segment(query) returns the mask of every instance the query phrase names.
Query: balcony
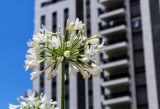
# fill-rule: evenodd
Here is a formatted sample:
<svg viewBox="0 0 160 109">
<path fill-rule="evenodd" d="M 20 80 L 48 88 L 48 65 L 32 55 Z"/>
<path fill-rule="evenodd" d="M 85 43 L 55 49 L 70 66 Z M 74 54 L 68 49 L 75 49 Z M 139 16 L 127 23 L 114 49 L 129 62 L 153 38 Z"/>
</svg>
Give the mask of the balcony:
<svg viewBox="0 0 160 109">
<path fill-rule="evenodd" d="M 109 89 L 116 88 L 114 87 L 121 86 L 128 86 L 130 83 L 130 81 L 128 77 L 126 77 L 124 78 L 117 79 L 115 80 L 107 81 L 103 83 L 102 82 L 102 87 Z"/>
<path fill-rule="evenodd" d="M 120 3 L 124 2 L 124 0 L 100 0 L 99 2 L 103 5 L 107 6 L 108 4 L 108 6 Z"/>
<path fill-rule="evenodd" d="M 125 24 L 121 24 L 123 25 L 120 25 L 110 28 L 105 29 L 101 31 L 100 32 L 101 36 L 114 35 L 118 34 L 125 33 L 127 32 L 127 28 Z"/>
<path fill-rule="evenodd" d="M 131 97 L 129 96 L 125 96 L 123 97 L 115 98 L 107 100 L 103 100 L 102 103 L 104 106 L 111 106 L 121 104 L 126 104 L 131 103 Z"/>
<path fill-rule="evenodd" d="M 128 59 L 121 59 L 123 60 L 119 60 L 112 62 L 101 65 L 101 68 L 104 69 L 108 70 L 108 71 L 120 68 L 127 67 L 128 67 L 129 63 Z"/>
<path fill-rule="evenodd" d="M 103 82 L 106 82 L 114 80 L 123 78 L 128 77 L 129 77 L 129 73 L 127 72 L 116 72 L 114 75 L 112 72 L 112 75 L 107 76 L 109 75 L 105 76 L 103 73 Z"/>
<path fill-rule="evenodd" d="M 121 17 L 125 15 L 126 13 L 124 8 L 120 8 L 120 9 L 113 10 L 109 12 L 107 12 L 103 14 L 100 15 L 100 19 L 105 20 L 109 20 L 116 17 Z"/>
<path fill-rule="evenodd" d="M 117 54 L 119 54 L 121 52 L 127 51 L 128 47 L 128 46 L 127 42 L 122 42 L 114 44 L 113 44 L 105 47 L 104 50 L 107 54 L 108 55 L 112 56 L 113 55 L 116 53 Z"/>
</svg>

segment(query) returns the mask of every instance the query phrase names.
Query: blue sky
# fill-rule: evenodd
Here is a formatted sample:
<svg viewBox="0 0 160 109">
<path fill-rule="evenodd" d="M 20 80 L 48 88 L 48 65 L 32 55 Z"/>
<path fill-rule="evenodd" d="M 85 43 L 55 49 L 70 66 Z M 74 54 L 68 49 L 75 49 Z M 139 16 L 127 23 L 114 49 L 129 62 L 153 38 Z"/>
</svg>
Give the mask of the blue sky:
<svg viewBox="0 0 160 109">
<path fill-rule="evenodd" d="M 30 79 L 30 72 L 25 72 L 24 65 L 25 56 L 27 48 L 26 42 L 32 37 L 34 25 L 33 18 L 34 20 L 34 0 L 1 0 L 0 3 L 0 109 L 8 109 L 8 104 L 11 103 L 16 103 L 16 98 L 19 96 L 24 95 L 25 91 L 32 88 L 32 82 Z"/>
</svg>

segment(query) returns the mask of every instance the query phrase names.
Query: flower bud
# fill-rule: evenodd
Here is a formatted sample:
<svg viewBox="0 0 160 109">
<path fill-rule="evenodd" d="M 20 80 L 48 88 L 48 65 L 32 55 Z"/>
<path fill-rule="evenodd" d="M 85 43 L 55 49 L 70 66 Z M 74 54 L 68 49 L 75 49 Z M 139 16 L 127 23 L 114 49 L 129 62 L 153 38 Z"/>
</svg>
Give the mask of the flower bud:
<svg viewBox="0 0 160 109">
<path fill-rule="evenodd" d="M 100 38 L 100 36 L 96 34 L 97 35 L 93 35 L 92 37 L 89 38 L 95 39 L 96 38 Z"/>
<path fill-rule="evenodd" d="M 70 57 L 70 51 L 65 51 L 64 54 L 65 57 L 68 58 Z"/>
<path fill-rule="evenodd" d="M 90 71 L 90 73 L 94 76 L 100 75 L 98 74 L 100 73 L 104 70 L 100 69 L 102 68 L 96 65 L 97 64 L 92 64 L 92 68 L 93 67 Z"/>
<path fill-rule="evenodd" d="M 85 62 L 83 63 L 88 63 L 89 61 L 90 60 L 86 57 L 82 58 L 81 61 Z"/>
<path fill-rule="evenodd" d="M 88 79 L 90 76 L 88 72 L 84 70 L 81 70 L 80 72 L 82 75 L 84 79 Z"/>
<path fill-rule="evenodd" d="M 78 69 L 76 66 L 70 65 L 69 70 L 70 75 L 71 74 L 74 74 L 80 71 Z"/>
<path fill-rule="evenodd" d="M 73 31 L 74 29 L 75 24 L 72 22 L 70 23 L 69 23 L 67 27 L 68 31 Z"/>
<path fill-rule="evenodd" d="M 87 42 L 93 45 L 97 45 L 99 43 L 99 39 L 89 39 Z"/>
<path fill-rule="evenodd" d="M 31 80 L 33 80 L 37 79 L 40 74 L 44 72 L 40 71 L 36 71 L 38 72 L 32 72 L 31 75 Z"/>
<path fill-rule="evenodd" d="M 67 43 L 67 47 L 70 47 L 71 46 L 71 42 L 69 40 Z"/>
</svg>

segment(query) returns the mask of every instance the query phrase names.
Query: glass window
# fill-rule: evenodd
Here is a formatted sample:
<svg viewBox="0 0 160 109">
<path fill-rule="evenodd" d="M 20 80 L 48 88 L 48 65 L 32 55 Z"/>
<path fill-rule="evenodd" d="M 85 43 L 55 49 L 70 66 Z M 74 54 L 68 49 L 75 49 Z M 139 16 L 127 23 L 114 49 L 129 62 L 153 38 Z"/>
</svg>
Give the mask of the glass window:
<svg viewBox="0 0 160 109">
<path fill-rule="evenodd" d="M 44 14 L 42 17 L 41 15 L 41 19 L 40 28 L 42 25 L 46 25 L 46 20 L 45 22 L 46 18 Z"/>
<path fill-rule="evenodd" d="M 52 14 L 52 32 L 56 32 L 57 30 L 57 13 L 55 12 L 53 13 Z"/>
<path fill-rule="evenodd" d="M 66 22 L 69 17 L 69 9 L 67 8 L 65 9 L 64 10 L 64 29 L 66 26 Z"/>
</svg>

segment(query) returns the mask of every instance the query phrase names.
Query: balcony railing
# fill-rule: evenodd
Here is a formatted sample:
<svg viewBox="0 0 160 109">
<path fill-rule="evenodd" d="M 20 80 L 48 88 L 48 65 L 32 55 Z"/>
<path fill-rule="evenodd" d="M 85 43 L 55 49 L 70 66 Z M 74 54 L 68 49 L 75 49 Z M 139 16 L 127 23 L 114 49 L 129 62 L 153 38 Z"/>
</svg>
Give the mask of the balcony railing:
<svg viewBox="0 0 160 109">
<path fill-rule="evenodd" d="M 127 32 L 127 28 L 125 24 L 123 24 L 121 25 L 113 26 L 107 29 L 105 28 L 100 28 L 101 31 L 100 32 L 101 36 L 105 36 L 106 37 L 111 35 L 115 35 L 123 33 L 126 33 Z"/>
<path fill-rule="evenodd" d="M 105 63 L 109 63 L 114 62 L 119 60 L 128 59 L 128 55 L 124 54 L 126 55 L 114 56 L 116 57 L 111 57 L 105 60 Z"/>
<path fill-rule="evenodd" d="M 112 62 L 101 65 L 101 68 L 108 70 L 111 70 L 117 68 L 121 67 L 119 68 L 126 67 L 130 64 L 129 63 L 128 59 L 121 59 L 123 60 L 119 60 Z"/>
<path fill-rule="evenodd" d="M 129 96 L 125 96 L 123 97 L 115 98 L 107 100 L 103 100 L 102 103 L 104 106 L 111 106 L 119 104 L 125 104 L 123 103 L 127 104 L 125 103 L 131 103 L 131 97 Z"/>
<path fill-rule="evenodd" d="M 126 13 L 124 8 L 120 8 L 109 12 L 104 13 L 100 15 L 100 19 L 107 21 L 115 18 L 117 19 L 121 17 L 124 17 Z"/>
<path fill-rule="evenodd" d="M 116 87 L 120 88 L 117 86 L 128 86 L 130 83 L 130 81 L 128 77 L 122 77 L 124 78 L 114 79 L 116 80 L 107 81 L 102 83 L 102 86 L 108 89 L 111 89 L 109 88 L 113 89 L 112 88 L 117 89 Z"/>
</svg>

